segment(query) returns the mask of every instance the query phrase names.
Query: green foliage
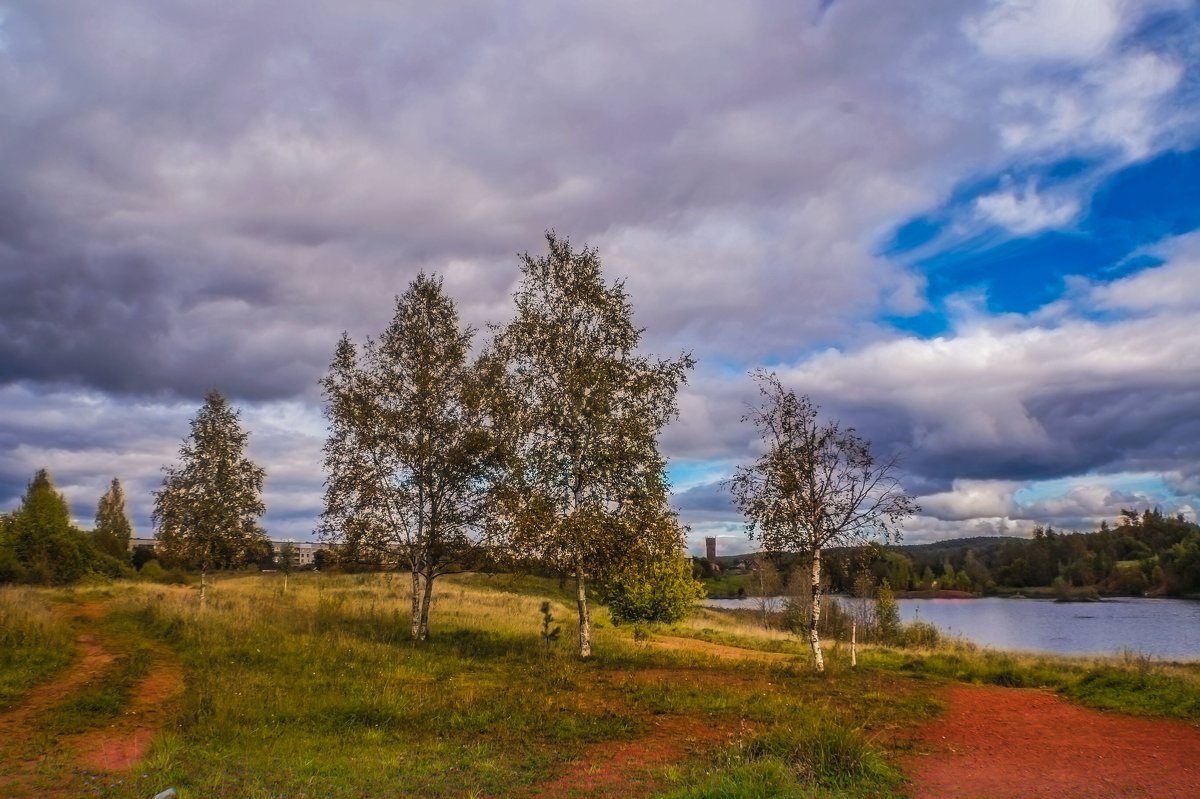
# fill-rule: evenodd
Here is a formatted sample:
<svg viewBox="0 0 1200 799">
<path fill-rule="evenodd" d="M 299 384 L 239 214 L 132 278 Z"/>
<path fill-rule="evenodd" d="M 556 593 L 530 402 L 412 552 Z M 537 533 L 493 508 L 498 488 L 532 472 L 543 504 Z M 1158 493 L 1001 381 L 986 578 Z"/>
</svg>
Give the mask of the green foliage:
<svg viewBox="0 0 1200 799">
<path fill-rule="evenodd" d="M 603 585 L 601 595 L 616 622 L 636 622 L 640 621 L 674 623 L 683 620 L 693 609 L 697 601 L 704 596 L 704 586 L 692 577 L 690 561 L 677 555 L 659 558 L 645 565 L 635 564 L 622 570 Z"/>
<path fill-rule="evenodd" d="M 1088 672 L 1080 679 L 1065 686 L 1063 693 L 1096 707 L 1143 715 L 1159 716 L 1164 715 L 1188 719 L 1200 718 L 1200 686 L 1173 677 L 1149 663 L 1123 667 L 1107 666 Z"/>
<path fill-rule="evenodd" d="M 511 456 L 507 479 L 497 484 L 492 495 L 497 518 L 516 554 L 575 579 L 579 604 L 579 653 L 585 657 L 590 653 L 590 623 L 587 610 L 586 581 L 613 575 L 649 529 L 676 537 L 675 542 L 656 542 L 647 549 L 658 553 L 681 544 L 678 525 L 644 524 L 667 516 L 665 464 L 658 447 L 658 433 L 676 413 L 676 394 L 693 362 L 686 354 L 675 360 L 656 360 L 636 354 L 641 332 L 633 323 L 631 306 L 622 284 L 605 284 L 597 251 L 586 249 L 577 252 L 552 232 L 546 234 L 548 253 L 541 257 L 523 256 L 514 319 L 497 333 L 486 362 L 496 390 L 492 396 L 492 412 Z"/>
<path fill-rule="evenodd" d="M 172 563 L 204 570 L 239 567 L 260 560 L 269 545 L 258 521 L 265 510 L 261 495 L 266 472 L 243 455 L 249 435 L 241 429 L 239 415 L 219 392 L 213 391 L 206 396 L 204 404 L 191 422 L 191 434 L 180 447 L 180 464 L 167 468 L 162 488 L 155 492 L 153 518 L 158 530 L 160 553 Z"/>
<path fill-rule="evenodd" d="M 876 590 L 874 614 L 879 638 L 884 642 L 890 642 L 896 639 L 901 628 L 899 607 L 889 582 L 885 579 Z"/>
<path fill-rule="evenodd" d="M 905 647 L 922 648 L 931 648 L 937 646 L 941 638 L 941 634 L 936 626 L 928 622 L 915 621 L 901 627 L 899 631 L 899 639 Z"/>
<path fill-rule="evenodd" d="M 145 562 L 139 570 L 139 578 L 145 581 L 164 584 L 179 585 L 186 585 L 190 583 L 188 576 L 183 570 L 176 568 L 168 570 L 164 569 L 157 559 L 152 559 Z"/>
<path fill-rule="evenodd" d="M 129 545 L 133 533 L 132 524 L 125 508 L 125 497 L 119 480 L 114 477 L 108 490 L 98 501 L 95 519 L 95 526 L 92 532 L 92 541 L 98 550 L 121 562 L 128 562 L 130 558 Z"/>
<path fill-rule="evenodd" d="M 65 499 L 55 488 L 47 471 L 43 469 L 38 471 L 29 484 L 20 506 L 11 514 L 0 516 L 0 582 L 23 582 L 39 584 L 64 584 L 76 582 L 89 573 L 113 577 L 122 574 L 122 565 L 113 559 L 96 551 L 88 537 L 71 524 L 69 507 Z"/>
<path fill-rule="evenodd" d="M 821 553 L 828 546 L 853 546 L 875 538 L 887 540 L 899 537 L 899 523 L 919 509 L 912 497 L 904 492 L 895 477 L 896 460 L 876 461 L 867 442 L 851 428 L 843 430 L 837 421 L 820 422 L 817 408 L 808 397 L 784 388 L 775 373 L 755 372 L 763 402 L 743 419 L 755 423 L 766 451 L 749 466 L 738 466 L 730 485 L 735 503 L 747 519 L 747 535 L 760 540 L 768 552 L 804 554 L 811 558 L 813 603 L 809 632 L 816 670 L 825 668 L 818 633 Z"/>
<path fill-rule="evenodd" d="M 1116 526 L 1103 522 L 1095 532 L 1063 532 L 1037 527 L 1032 538 L 980 538 L 882 550 L 875 555 L 870 567 L 877 578 L 887 578 L 895 590 L 926 590 L 934 587 L 975 592 L 1022 593 L 1078 599 L 1104 595 L 1164 595 L 1187 596 L 1200 593 L 1200 525 L 1152 510 L 1141 512 L 1130 510 L 1122 514 Z M 850 586 L 838 584 L 835 589 L 845 590 Z"/>
<path fill-rule="evenodd" d="M 540 608 L 542 616 L 542 622 L 541 637 L 548 652 L 552 643 L 558 640 L 561 632 L 561 626 L 555 625 L 550 600 L 542 601 Z"/>
<path fill-rule="evenodd" d="M 275 558 L 276 568 L 286 576 L 291 574 L 295 569 L 297 558 L 297 554 L 295 546 L 289 542 L 285 542 L 280 546 Z"/>
<path fill-rule="evenodd" d="M 324 450 L 324 465 L 328 475 L 320 532 L 324 541 L 339 542 L 346 557 L 405 567 L 425 589 L 414 593 L 412 637 L 422 641 L 427 635 L 428 605 L 434 580 L 483 548 L 484 491 L 490 472 L 499 464 L 498 449 L 485 421 L 481 372 L 467 361 L 473 330 L 460 328 L 458 311 L 439 280 L 420 273 L 396 303 L 394 318 L 378 340 L 367 339 L 361 357 L 347 335 L 340 340 L 327 376 L 322 381 L 330 430 Z"/>
</svg>

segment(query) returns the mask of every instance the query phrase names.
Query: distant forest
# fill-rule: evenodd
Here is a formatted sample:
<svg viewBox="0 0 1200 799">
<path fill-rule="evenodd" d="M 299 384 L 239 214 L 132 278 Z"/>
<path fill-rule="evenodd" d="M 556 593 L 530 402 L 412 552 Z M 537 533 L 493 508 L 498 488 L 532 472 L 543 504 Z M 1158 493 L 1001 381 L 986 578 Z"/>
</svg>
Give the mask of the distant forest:
<svg viewBox="0 0 1200 799">
<path fill-rule="evenodd" d="M 897 591 L 955 590 L 982 593 L 1010 593 L 1027 589 L 1043 589 L 1063 598 L 1085 598 L 1090 594 L 1136 596 L 1144 595 L 1183 596 L 1200 594 L 1200 526 L 1179 516 L 1165 516 L 1157 510 L 1124 511 L 1114 526 L 1104 522 L 1097 531 L 1062 533 L 1050 528 L 1037 527 L 1032 538 L 974 538 L 923 545 L 871 549 L 865 553 L 866 567 L 878 582 L 884 579 Z M 862 572 L 863 554 L 843 551 L 830 559 L 831 588 L 851 592 L 856 575 Z"/>
</svg>

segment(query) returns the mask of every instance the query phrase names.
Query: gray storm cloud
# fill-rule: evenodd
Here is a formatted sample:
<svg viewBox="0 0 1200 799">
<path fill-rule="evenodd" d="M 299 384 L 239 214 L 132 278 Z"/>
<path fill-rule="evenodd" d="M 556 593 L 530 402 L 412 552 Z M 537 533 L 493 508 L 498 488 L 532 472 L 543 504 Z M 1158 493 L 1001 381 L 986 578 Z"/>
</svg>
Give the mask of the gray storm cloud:
<svg viewBox="0 0 1200 799">
<path fill-rule="evenodd" d="M 144 531 L 149 499 L 205 391 L 220 388 L 253 419 L 251 449 L 268 469 L 269 525 L 304 537 L 321 503 L 319 378 L 343 329 L 359 340 L 386 325 L 393 299 L 418 270 L 440 272 L 471 325 L 505 320 L 519 252 L 539 249 L 546 228 L 599 248 L 610 277 L 626 279 L 649 349 L 692 352 L 701 364 L 663 441 L 669 456 L 734 463 L 751 455 L 755 436 L 737 422 L 754 393 L 744 376 L 751 365 L 770 364 L 887 451 L 904 451 L 906 478 L 917 493 L 953 495 L 955 481 L 1019 481 L 1089 472 L 1162 471 L 1180 486 L 1195 484 L 1194 409 L 1200 369 L 1186 346 L 1198 308 L 1178 287 L 1195 281 L 1194 245 L 1177 243 L 1160 271 L 1078 291 L 1124 318 L 1110 327 L 1066 303 L 1056 318 L 960 320 L 949 338 L 909 339 L 879 320 L 926 309 L 924 277 L 879 252 L 897 225 L 943 202 L 961 181 L 1020 162 L 1081 154 L 1118 165 L 1194 138 L 1197 126 L 1180 44 L 1154 51 L 1133 36 L 1151 15 L 1177 9 L 1175 2 L 1099 3 L 1084 22 L 1072 22 L 1064 2 L 744 3 L 697 8 L 691 3 L 358 4 L 342 10 L 314 2 L 77 2 L 0 2 L 0 502 L 10 507 L 36 468 L 48 465 L 85 519 L 111 475 L 123 477 Z M 995 193 L 962 217 L 963 224 L 997 223 L 1020 232 L 1063 223 L 1086 204 L 1086 185 L 1050 195 L 1023 183 Z M 716 486 L 696 486 L 679 495 L 680 510 L 717 523 L 733 518 Z M 945 517 L 993 513 L 971 497 L 945 500 Z M 980 529 L 1003 529 L 1003 516 L 978 516 Z"/>
</svg>

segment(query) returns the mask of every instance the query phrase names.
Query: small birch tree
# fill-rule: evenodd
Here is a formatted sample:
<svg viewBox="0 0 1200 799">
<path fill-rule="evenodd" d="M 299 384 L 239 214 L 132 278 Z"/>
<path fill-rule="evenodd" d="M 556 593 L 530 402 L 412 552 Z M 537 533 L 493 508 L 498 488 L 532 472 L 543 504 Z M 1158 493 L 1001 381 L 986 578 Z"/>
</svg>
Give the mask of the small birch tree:
<svg viewBox="0 0 1200 799">
<path fill-rule="evenodd" d="M 244 455 L 249 435 L 241 428 L 239 415 L 219 392 L 213 391 L 206 396 L 204 404 L 191 422 L 191 433 L 180 447 L 180 464 L 166 467 L 162 488 L 154 494 L 153 518 L 161 548 L 167 558 L 201 570 L 201 605 L 206 602 L 207 573 L 218 568 L 234 568 L 257 561 L 267 552 L 270 545 L 258 520 L 266 510 L 261 495 L 266 472 Z"/>
<path fill-rule="evenodd" d="M 282 593 L 286 594 L 290 574 L 295 570 L 296 560 L 296 550 L 294 546 L 291 542 L 284 542 L 280 547 L 276 556 L 276 561 L 277 567 L 284 577 L 283 588 Z"/>
<path fill-rule="evenodd" d="M 130 558 L 129 545 L 132 535 L 132 524 L 126 511 L 123 489 L 118 479 L 114 477 L 108 490 L 98 502 L 92 539 L 97 549 L 123 562 L 128 562 Z"/>
<path fill-rule="evenodd" d="M 798 553 L 811 560 L 811 612 L 808 622 L 808 636 L 817 672 L 825 671 L 818 629 L 821 594 L 821 554 L 827 546 L 853 546 L 875 538 L 894 541 L 900 537 L 899 522 L 920 510 L 913 498 L 904 492 L 895 476 L 896 460 L 877 461 L 870 452 L 870 445 L 851 428 L 843 430 L 836 421 L 820 422 L 817 408 L 809 398 L 784 388 L 774 373 L 757 372 L 753 374 L 762 396 L 761 404 L 742 419 L 755 424 L 767 450 L 751 465 L 738 467 L 730 484 L 735 502 L 747 519 L 748 536 L 759 539 L 768 551 Z"/>
<path fill-rule="evenodd" d="M 543 257 L 522 256 L 522 279 L 514 296 L 516 317 L 497 334 L 491 355 L 501 400 L 495 405 L 498 424 L 506 434 L 512 469 L 495 494 L 497 507 L 506 511 L 511 546 L 575 581 L 578 616 L 578 650 L 581 657 L 591 656 L 591 628 L 586 591 L 589 581 L 613 574 L 629 551 L 679 551 L 682 532 L 678 525 L 644 525 L 646 518 L 668 518 L 665 464 L 658 447 L 658 433 L 676 413 L 676 395 L 694 361 L 686 353 L 675 360 L 656 360 L 636 353 L 642 331 L 634 326 L 630 304 L 622 283 L 605 284 L 596 249 L 572 250 L 568 241 L 550 232 L 546 236 L 548 251 Z M 639 547 L 641 537 L 665 533 L 673 540 Z"/>
<path fill-rule="evenodd" d="M 456 306 L 443 290 L 441 279 L 420 274 L 396 301 L 395 316 L 378 341 L 367 339 L 361 356 L 347 335 L 340 340 L 328 375 L 322 380 L 330 429 L 323 460 L 327 473 L 324 511 L 319 530 L 322 540 L 342 544 L 343 551 L 359 553 L 410 570 L 412 586 L 411 639 L 426 640 L 434 580 L 486 544 L 482 522 L 485 482 L 495 460 L 493 441 L 485 426 L 480 379 L 467 358 L 473 331 L 460 327 Z"/>
</svg>

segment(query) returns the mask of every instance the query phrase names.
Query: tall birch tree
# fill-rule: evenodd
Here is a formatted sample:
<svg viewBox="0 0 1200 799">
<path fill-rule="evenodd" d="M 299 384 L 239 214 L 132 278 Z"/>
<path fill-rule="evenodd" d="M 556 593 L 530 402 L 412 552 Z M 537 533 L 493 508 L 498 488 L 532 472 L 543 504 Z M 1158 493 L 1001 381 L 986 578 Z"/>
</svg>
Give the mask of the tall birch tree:
<svg viewBox="0 0 1200 799">
<path fill-rule="evenodd" d="M 753 464 L 738 467 L 730 484 L 735 503 L 746 517 L 748 536 L 759 539 L 767 551 L 796 553 L 811 560 L 811 613 L 808 622 L 808 636 L 817 672 L 825 671 L 818 628 L 821 606 L 821 555 L 827 546 L 853 546 L 874 538 L 899 539 L 901 520 L 920 510 L 913 498 L 903 491 L 895 475 L 896 459 L 877 461 L 870 451 L 870 444 L 851 428 L 842 429 L 837 421 L 820 421 L 817 408 L 808 397 L 784 388 L 774 373 L 754 372 L 763 400 L 742 419 L 754 423 L 766 449 Z"/>
<path fill-rule="evenodd" d="M 178 464 L 166 467 L 162 488 L 154 494 L 153 518 L 160 547 L 167 558 L 201 569 L 201 605 L 206 602 L 207 573 L 218 568 L 234 568 L 259 560 L 271 547 L 258 521 L 265 511 L 262 492 L 266 472 L 245 456 L 248 434 L 242 429 L 239 414 L 219 392 L 211 391 L 191 424 L 191 433 L 180 447 Z"/>
<path fill-rule="evenodd" d="M 591 627 L 587 596 L 588 582 L 613 574 L 631 550 L 677 551 L 682 543 L 678 525 L 644 524 L 647 518 L 669 518 L 664 461 L 659 451 L 658 434 L 677 411 L 676 395 L 694 361 L 686 353 L 674 360 L 658 360 L 636 353 L 642 330 L 634 326 L 632 308 L 622 282 L 606 285 L 596 249 L 572 250 L 568 239 L 546 233 L 548 252 L 542 256 L 522 255 L 515 318 L 497 333 L 490 356 L 497 367 L 492 376 L 502 398 L 495 413 L 499 427 L 506 432 L 511 466 L 508 479 L 498 486 L 496 507 L 506 511 L 511 547 L 574 579 L 578 614 L 578 650 L 581 657 L 591 656 Z M 646 547 L 643 538 L 664 533 L 673 540 Z"/>
<path fill-rule="evenodd" d="M 484 545 L 483 500 L 486 479 L 494 461 L 494 448 L 484 420 L 481 386 L 475 367 L 467 361 L 473 331 L 460 325 L 457 309 L 438 278 L 420 274 L 397 300 L 393 319 L 378 341 L 367 338 L 361 354 L 346 334 L 340 340 L 327 376 L 322 381 L 330 430 L 324 452 L 327 475 L 324 510 L 319 529 L 321 539 L 410 571 L 412 586 L 411 639 L 426 640 L 434 580 Z"/>
</svg>

